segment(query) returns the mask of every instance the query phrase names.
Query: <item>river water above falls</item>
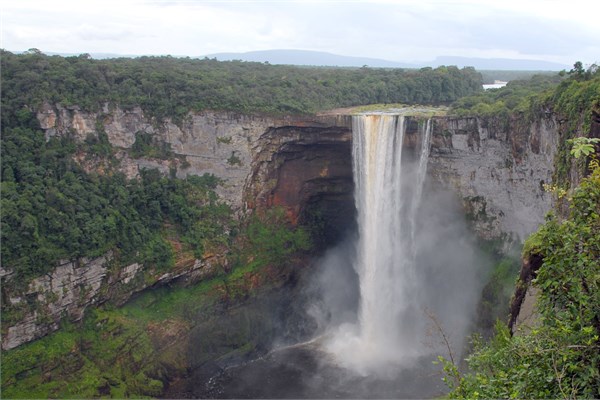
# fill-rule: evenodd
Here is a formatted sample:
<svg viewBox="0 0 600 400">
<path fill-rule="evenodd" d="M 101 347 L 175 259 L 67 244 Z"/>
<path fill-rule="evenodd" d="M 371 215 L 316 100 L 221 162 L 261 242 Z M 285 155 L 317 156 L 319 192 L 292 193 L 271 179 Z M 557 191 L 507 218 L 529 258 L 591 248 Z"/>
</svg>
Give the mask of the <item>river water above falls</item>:
<svg viewBox="0 0 600 400">
<path fill-rule="evenodd" d="M 455 196 L 436 187 L 427 180 L 427 166 L 433 121 L 424 118 L 419 124 L 416 139 L 407 140 L 404 115 L 376 114 L 353 116 L 353 168 L 357 217 L 357 232 L 336 248 L 331 249 L 311 270 L 311 275 L 300 282 L 290 303 L 301 310 L 302 317 L 294 317 L 312 339 L 303 343 L 285 340 L 261 357 L 228 364 L 211 363 L 195 370 L 185 389 L 173 388 L 170 395 L 178 397 L 222 398 L 413 398 L 436 397 L 445 393 L 439 368 L 432 364 L 438 354 L 448 356 L 447 346 L 440 346 L 439 332 L 431 331 L 431 326 L 442 326 L 449 339 L 455 358 L 459 355 L 472 318 L 482 285 L 477 266 L 481 262 Z"/>
</svg>

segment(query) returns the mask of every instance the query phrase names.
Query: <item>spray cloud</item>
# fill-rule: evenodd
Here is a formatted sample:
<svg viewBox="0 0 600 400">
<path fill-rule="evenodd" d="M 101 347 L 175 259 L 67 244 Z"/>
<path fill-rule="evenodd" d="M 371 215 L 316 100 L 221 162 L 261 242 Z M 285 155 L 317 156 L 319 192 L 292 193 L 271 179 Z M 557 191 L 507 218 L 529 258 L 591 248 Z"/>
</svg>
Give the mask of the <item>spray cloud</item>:
<svg viewBox="0 0 600 400">
<path fill-rule="evenodd" d="M 481 288 L 481 280 L 477 273 L 478 255 L 454 197 L 427 182 L 426 176 L 431 134 L 431 119 L 422 123 L 419 130 L 420 144 L 412 154 L 403 149 L 406 118 L 402 115 L 373 114 L 353 116 L 353 162 L 355 185 L 355 201 L 358 214 L 358 235 L 344 243 L 341 248 L 331 250 L 322 261 L 321 272 L 317 279 L 320 289 L 319 301 L 312 304 L 310 312 L 325 328 L 324 348 L 336 358 L 339 364 L 365 375 L 390 371 L 390 366 L 409 368 L 425 356 L 442 353 L 443 349 L 431 347 L 426 337 L 428 322 L 426 310 L 435 316 L 450 336 L 456 340 L 454 347 L 457 352 L 469 326 Z"/>
</svg>

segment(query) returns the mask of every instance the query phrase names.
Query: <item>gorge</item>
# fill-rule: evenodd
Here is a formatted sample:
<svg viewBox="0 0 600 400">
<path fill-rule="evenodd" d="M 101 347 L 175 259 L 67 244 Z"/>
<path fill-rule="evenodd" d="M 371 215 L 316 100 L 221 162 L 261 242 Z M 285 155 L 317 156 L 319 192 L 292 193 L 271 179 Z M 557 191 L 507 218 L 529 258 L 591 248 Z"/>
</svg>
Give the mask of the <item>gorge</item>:
<svg viewBox="0 0 600 400">
<path fill-rule="evenodd" d="M 89 113 L 78 109 L 46 104 L 36 116 L 47 137 L 73 135 L 76 141 L 83 142 L 91 135 L 98 135 L 98 120 L 120 162 L 120 168 L 128 177 L 135 177 L 146 168 L 157 168 L 167 174 L 175 172 L 177 176 L 211 173 L 225 181 L 216 191 L 239 213 L 282 206 L 291 221 L 301 224 L 317 220 L 321 226 L 323 250 L 338 243 L 356 229 L 352 161 L 353 112 L 341 112 L 305 118 L 272 118 L 213 112 L 191 114 L 181 127 L 169 121 L 158 127 L 146 118 L 140 108 L 129 111 L 105 108 L 101 113 Z M 553 156 L 556 150 L 556 124 L 552 118 L 543 119 L 532 125 L 489 119 L 446 117 L 441 110 L 416 108 L 403 111 L 403 136 L 396 139 L 396 146 L 414 157 L 422 148 L 424 130 L 430 134 L 431 150 L 428 159 L 429 185 L 448 190 L 456 203 L 466 214 L 471 228 L 483 239 L 496 244 L 501 251 L 508 251 L 512 243 L 520 241 L 540 223 L 550 206 L 550 199 L 540 185 L 551 180 Z M 10 349 L 57 329 L 64 318 L 74 321 L 81 319 L 88 307 L 109 301 L 123 304 L 133 295 L 150 286 L 186 285 L 211 278 L 226 260 L 217 254 L 182 264 L 174 271 L 147 276 L 139 263 L 116 270 L 109 268 L 111 254 L 92 260 L 78 260 L 72 265 L 68 263 L 16 292 L 3 285 L 3 297 L 15 306 L 26 299 L 36 298 L 45 307 L 35 309 L 11 326 L 4 325 L 3 348 Z M 170 158 L 133 157 L 129 151 L 143 133 L 152 135 L 157 143 L 167 143 L 174 154 Z M 95 159 L 78 156 L 78 160 L 88 171 L 102 167 Z M 202 371 L 204 358 L 187 360 L 186 369 Z M 191 340 L 202 331 L 191 331 Z M 10 282 L 10 271 L 6 271 L 5 281 Z M 475 292 L 481 288 L 475 284 L 471 287 Z M 189 335 L 183 327 L 179 334 Z M 273 331 L 265 336 L 275 338 Z M 306 334 L 291 337 L 306 338 Z"/>
<path fill-rule="evenodd" d="M 140 110 L 129 112 L 119 110 L 98 114 L 88 114 L 75 109 L 54 108 L 47 105 L 37 116 L 48 137 L 73 132 L 78 141 L 96 133 L 96 120 L 102 120 L 109 142 L 119 150 L 121 169 L 132 178 L 145 168 L 157 168 L 165 173 L 175 166 L 178 176 L 212 173 L 226 182 L 216 190 L 226 201 L 239 211 L 270 206 L 283 206 L 292 220 L 306 219 L 317 212 L 326 225 L 327 239 L 324 243 L 333 244 L 342 233 L 352 225 L 354 209 L 352 197 L 351 119 L 349 115 L 326 115 L 312 119 L 277 120 L 229 114 L 209 113 L 191 115 L 188 124 L 181 128 L 168 122 L 157 133 Z M 539 224 L 550 207 L 550 196 L 543 191 L 543 183 L 551 181 L 553 156 L 556 150 L 556 123 L 551 119 L 543 119 L 531 126 L 494 120 L 434 116 L 431 122 L 431 155 L 429 159 L 429 173 L 439 184 L 457 193 L 475 230 L 485 240 L 501 240 L 507 243 L 523 240 Z M 59 316 L 66 310 L 68 314 L 80 317 L 87 304 L 106 300 L 99 296 L 101 285 L 130 287 L 124 290 L 132 293 L 144 288 L 132 286 L 137 267 L 132 265 L 115 276 L 109 276 L 102 260 L 81 260 L 80 264 L 96 266 L 87 270 L 88 278 L 74 278 L 78 272 L 59 273 L 34 282 L 26 292 L 27 296 L 43 296 L 44 291 L 53 291 L 58 299 L 48 303 L 53 321 L 36 326 L 33 315 L 8 330 L 3 337 L 3 349 L 11 348 L 58 327 Z M 138 131 L 153 133 L 159 142 L 168 143 L 179 158 L 164 160 L 143 157 L 135 159 L 122 150 L 132 146 Z M 185 275 L 202 275 L 203 271 L 210 268 L 211 259 L 194 262 L 181 271 L 160 277 L 159 281 L 167 281 Z M 405 147 L 414 149 L 418 141 L 419 118 L 408 115 L 405 120 L 406 132 L 402 141 Z M 78 287 L 90 288 L 79 306 L 73 305 L 73 299 L 79 291 Z M 18 295 L 6 293 L 13 303 L 21 301 Z M 229 163 L 232 153 L 239 159 L 239 163 Z M 188 166 L 176 168 L 184 159 Z M 18 334 L 26 330 L 29 336 Z"/>
<path fill-rule="evenodd" d="M 438 397 L 449 391 L 450 397 L 561 397 L 567 372 L 574 393 L 595 394 L 597 310 L 598 189 L 599 83 L 595 67 L 511 82 L 505 88 L 482 92 L 480 74 L 469 68 L 444 67 L 418 70 L 319 69 L 156 57 L 100 61 L 82 57 L 47 56 L 38 51 L 17 55 L 2 51 L 2 239 L 2 397 L 162 397 L 167 398 L 316 397 Z M 475 331 L 473 343 L 465 347 L 466 337 Z M 470 372 L 461 364 L 467 355 Z M 447 387 L 440 381 L 442 365 Z M 557 359 L 561 370 L 551 369 Z"/>
</svg>

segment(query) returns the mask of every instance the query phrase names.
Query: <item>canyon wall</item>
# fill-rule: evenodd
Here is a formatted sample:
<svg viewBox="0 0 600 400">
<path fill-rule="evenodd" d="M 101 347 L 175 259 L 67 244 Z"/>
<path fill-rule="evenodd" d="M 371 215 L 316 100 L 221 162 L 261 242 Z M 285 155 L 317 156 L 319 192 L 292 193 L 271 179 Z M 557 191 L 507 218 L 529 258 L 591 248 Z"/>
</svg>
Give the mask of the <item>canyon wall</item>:
<svg viewBox="0 0 600 400">
<path fill-rule="evenodd" d="M 69 136 L 81 143 L 104 132 L 115 151 L 119 169 L 129 178 L 137 178 L 141 170 L 155 168 L 166 174 L 174 173 L 179 179 L 189 175 L 213 174 L 224 181 L 216 190 L 222 200 L 228 203 L 241 215 L 250 208 L 280 205 L 287 209 L 291 219 L 296 221 L 304 203 L 322 201 L 335 206 L 335 198 L 340 196 L 352 205 L 352 183 L 350 151 L 340 151 L 336 161 L 335 152 L 325 151 L 327 142 L 338 143 L 349 150 L 350 128 L 344 118 L 334 116 L 314 118 L 274 118 L 226 113 L 207 112 L 190 115 L 179 125 L 167 120 L 159 124 L 146 117 L 139 107 L 129 111 L 105 107 L 100 113 L 86 113 L 75 107 L 67 108 L 45 104 L 38 113 L 38 120 L 47 138 L 54 136 Z M 125 266 L 112 265 L 112 253 L 95 259 L 61 260 L 53 272 L 38 278 L 25 285 L 12 280 L 13 274 L 9 266 L 0 269 L 2 283 L 2 298 L 11 315 L 2 326 L 2 348 L 7 350 L 45 335 L 58 329 L 63 318 L 75 321 L 81 319 L 87 307 L 110 300 L 118 304 L 124 303 L 135 293 L 149 287 L 177 281 L 185 284 L 213 276 L 216 270 L 226 267 L 226 254 L 206 254 L 204 258 L 179 260 L 169 272 L 150 270 L 137 263 Z M 133 157 L 131 149 L 140 134 L 150 134 L 156 146 L 169 144 L 171 156 L 161 158 Z M 92 157 L 77 153 L 74 158 L 87 170 L 103 173 L 103 163 Z M 265 165 L 274 166 L 286 164 L 283 168 L 260 168 Z M 338 188 L 332 197 L 327 195 L 333 186 Z M 269 184 L 274 186 L 266 191 Z"/>
<path fill-rule="evenodd" d="M 292 222 L 305 222 L 318 217 L 329 233 L 321 245 L 331 244 L 354 225 L 354 210 L 351 155 L 351 116 L 342 114 L 307 117 L 279 118 L 220 112 L 191 113 L 181 124 L 168 120 L 158 123 L 147 118 L 139 107 L 129 111 L 106 107 L 99 113 L 86 113 L 75 107 L 66 108 L 46 104 L 38 113 L 38 120 L 47 137 L 69 135 L 80 142 L 103 131 L 115 150 L 120 169 L 130 178 L 136 177 L 143 168 L 155 168 L 182 178 L 188 175 L 212 174 L 224 180 L 217 193 L 241 215 L 249 210 L 273 206 L 283 206 Z M 551 205 L 550 196 L 544 193 L 542 185 L 551 179 L 557 136 L 555 122 L 550 118 L 529 124 L 514 120 L 507 121 L 466 118 L 435 117 L 429 171 L 431 181 L 455 191 L 462 200 L 468 217 L 477 233 L 484 239 L 510 242 L 521 241 L 540 224 Z M 169 272 L 145 271 L 139 264 L 111 266 L 111 253 L 97 259 L 64 260 L 52 273 L 36 279 L 24 287 L 11 281 L 10 266 L 1 269 L 3 301 L 16 311 L 13 323 L 2 327 L 2 349 L 10 349 L 56 330 L 62 318 L 80 320 L 86 307 L 112 299 L 121 305 L 133 294 L 148 287 L 178 280 L 193 282 L 208 276 L 227 262 L 224 255 L 211 255 L 202 260 L 188 260 Z M 155 144 L 168 144 L 172 156 L 163 158 L 133 157 L 130 150 L 141 133 L 151 135 Z M 418 125 L 424 118 L 407 116 L 406 148 L 415 147 L 418 142 Z M 86 169 L 99 171 L 98 164 L 79 153 L 76 158 Z"/>
<path fill-rule="evenodd" d="M 484 239 L 520 243 L 544 221 L 545 214 L 552 208 L 552 194 L 544 192 L 544 184 L 551 183 L 558 140 L 558 124 L 549 116 L 533 123 L 519 120 L 504 120 L 497 118 L 482 119 L 478 118 L 435 118 L 433 142 L 429 164 L 429 172 L 438 183 L 454 190 L 461 196 L 467 217 L 478 234 Z"/>
</svg>

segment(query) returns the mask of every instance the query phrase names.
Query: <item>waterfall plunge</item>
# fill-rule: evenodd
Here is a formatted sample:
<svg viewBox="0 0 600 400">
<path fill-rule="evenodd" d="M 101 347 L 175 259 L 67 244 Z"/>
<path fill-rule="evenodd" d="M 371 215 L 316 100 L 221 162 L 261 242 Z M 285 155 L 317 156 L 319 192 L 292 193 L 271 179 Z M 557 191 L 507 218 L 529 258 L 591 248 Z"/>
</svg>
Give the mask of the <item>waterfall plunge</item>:
<svg viewBox="0 0 600 400">
<path fill-rule="evenodd" d="M 353 116 L 353 162 L 355 186 L 355 201 L 358 212 L 358 225 L 359 235 L 356 261 L 354 266 L 359 276 L 360 290 L 360 304 L 358 326 L 342 326 L 327 347 L 345 364 L 361 369 L 380 366 L 387 363 L 402 364 L 421 354 L 424 314 L 417 301 L 416 258 L 416 217 L 423 190 L 426 173 L 431 131 L 431 119 L 420 127 L 420 150 L 412 157 L 401 157 L 405 131 L 405 116 L 378 114 Z"/>
</svg>

